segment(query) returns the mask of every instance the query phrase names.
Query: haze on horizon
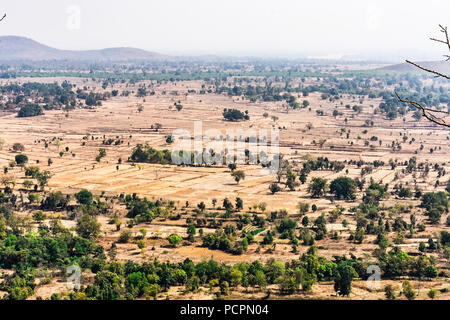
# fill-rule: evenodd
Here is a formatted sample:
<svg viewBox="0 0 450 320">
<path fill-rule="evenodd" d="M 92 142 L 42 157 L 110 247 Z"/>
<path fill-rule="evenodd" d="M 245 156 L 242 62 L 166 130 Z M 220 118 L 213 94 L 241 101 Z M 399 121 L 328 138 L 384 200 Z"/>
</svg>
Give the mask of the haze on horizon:
<svg viewBox="0 0 450 320">
<path fill-rule="evenodd" d="M 437 24 L 449 25 L 450 1 L 442 0 L 421 1 L 417 0 L 370 0 L 366 1 L 348 0 L 337 1 L 329 0 L 303 1 L 287 0 L 229 0 L 225 2 L 213 0 L 129 0 L 125 2 L 117 0 L 49 0 L 31 1 L 3 0 L 0 8 L 0 12 L 7 12 L 7 17 L 0 26 L 0 34 L 24 36 L 55 48 L 74 50 L 100 49 L 110 47 L 133 47 L 166 54 L 187 55 L 210 54 L 239 56 L 320 57 L 339 58 L 343 56 L 359 58 L 398 61 L 407 58 L 421 60 L 441 60 L 446 49 L 428 39 L 430 37 L 441 37 Z"/>
</svg>

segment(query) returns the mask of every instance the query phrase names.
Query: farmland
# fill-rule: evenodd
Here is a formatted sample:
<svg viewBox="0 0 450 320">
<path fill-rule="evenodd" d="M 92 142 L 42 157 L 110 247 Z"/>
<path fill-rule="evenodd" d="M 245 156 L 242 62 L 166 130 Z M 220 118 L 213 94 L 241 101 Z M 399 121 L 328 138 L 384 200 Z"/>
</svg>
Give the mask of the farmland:
<svg viewBox="0 0 450 320">
<path fill-rule="evenodd" d="M 11 279 L 26 276 L 9 272 L 21 264 L 34 267 L 33 282 L 21 288 L 24 298 L 101 297 L 100 279 L 117 264 L 151 264 L 155 270 L 161 269 L 158 263 L 173 263 L 172 269 L 186 273 L 186 264 L 200 264 L 213 260 L 227 265 L 221 275 L 196 276 L 196 284 L 182 277 L 177 280 L 154 281 L 140 291 L 119 287 L 114 297 L 193 299 L 274 297 L 316 299 L 384 299 L 386 286 L 391 285 L 400 299 L 407 299 L 409 291 L 401 287 L 407 279 L 420 299 L 429 299 L 428 292 L 436 288 L 439 299 L 449 299 L 448 220 L 450 132 L 423 119 L 414 109 L 395 100 L 393 91 L 425 99 L 427 103 L 444 109 L 449 107 L 448 83 L 420 75 L 357 70 L 362 66 L 319 66 L 312 72 L 309 65 L 296 72 L 248 72 L 226 69 L 206 74 L 194 71 L 171 79 L 164 74 L 111 78 L 107 71 L 89 77 L 74 72 L 68 76 L 18 73 L 12 78 L 0 80 L 4 99 L 0 116 L 2 198 L 4 217 L 4 227 L 0 228 L 1 254 L 13 262 L 3 264 L 3 284 L 11 284 L 0 288 L 1 296 L 12 298 Z M 203 133 L 214 128 L 225 136 L 228 130 L 276 130 L 279 135 L 279 169 L 272 173 L 259 163 L 238 163 L 234 169 L 226 164 L 176 165 L 159 161 L 132 161 L 131 157 L 138 145 L 147 145 L 156 150 L 172 150 L 173 142 L 167 139 L 179 128 L 194 136 L 195 121 L 201 121 Z M 68 251 L 51 262 L 24 261 L 9 256 L 6 246 L 20 250 L 10 238 L 48 237 L 60 242 L 65 231 L 73 237 L 85 238 L 101 248 L 83 257 Z M 65 267 L 75 261 L 82 269 L 84 289 L 75 296 L 61 285 Z M 26 94 L 30 101 L 15 98 L 22 93 L 7 87 L 11 84 L 23 85 L 27 83 L 56 84 L 69 88 L 56 98 L 40 88 Z M 342 197 L 325 187 L 314 194 L 314 180 L 320 178 L 329 186 L 334 179 L 346 177 L 354 187 L 351 197 Z M 335 291 L 336 274 L 348 262 L 356 271 L 351 292 Z M 382 272 L 379 289 L 367 288 L 368 265 L 380 265 Z M 19 117 L 20 108 L 29 103 L 43 105 L 42 115 Z M 249 118 L 238 121 L 226 121 L 223 109 L 239 110 Z M 80 227 L 84 215 L 89 223 L 98 223 L 98 232 L 84 236 Z M 51 177 L 42 184 L 39 175 L 26 173 L 31 166 Z M 315 259 L 327 272 L 307 269 L 309 259 Z M 248 264 L 260 262 L 262 273 L 250 273 Z M 397 255 L 406 257 L 395 270 L 390 259 Z M 62 198 L 59 205 L 46 199 L 59 192 Z M 135 276 L 136 271 L 116 272 L 124 278 Z M 93 195 L 93 200 L 82 202 L 80 192 Z M 17 154 L 27 156 L 26 164 L 17 163 Z M 231 174 L 242 170 L 242 177 L 238 182 Z M 53 233 L 51 226 L 60 223 L 60 233 Z M 88 96 L 95 97 L 95 103 L 88 103 Z"/>
</svg>

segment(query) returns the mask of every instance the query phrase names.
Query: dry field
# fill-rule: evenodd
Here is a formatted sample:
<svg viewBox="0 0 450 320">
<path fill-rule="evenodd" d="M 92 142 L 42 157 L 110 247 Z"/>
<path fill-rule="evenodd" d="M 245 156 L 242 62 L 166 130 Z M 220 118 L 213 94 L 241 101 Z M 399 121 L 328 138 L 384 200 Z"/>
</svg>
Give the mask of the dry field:
<svg viewBox="0 0 450 320">
<path fill-rule="evenodd" d="M 147 143 L 157 149 L 171 149 L 164 139 L 176 129 L 185 129 L 193 133 L 194 121 L 202 120 L 203 130 L 217 129 L 224 133 L 228 129 L 280 129 L 280 151 L 286 158 L 299 165 L 306 155 L 327 157 L 331 160 L 363 160 L 367 161 L 396 159 L 403 162 L 415 155 L 419 162 L 446 163 L 446 171 L 450 173 L 450 155 L 449 131 L 432 126 L 424 120 L 417 122 L 408 115 L 405 122 L 400 118 L 387 122 L 381 114 L 373 116 L 373 106 L 380 104 L 380 99 L 364 98 L 363 104 L 358 96 L 345 95 L 339 105 L 320 98 L 319 92 L 297 100 L 308 99 L 311 108 L 286 111 L 281 102 L 250 102 L 224 95 L 206 94 L 185 94 L 189 89 L 200 90 L 203 81 L 186 81 L 159 85 L 153 83 L 154 96 L 139 99 L 132 94 L 128 97 L 114 97 L 93 110 L 79 109 L 70 111 L 67 117 L 64 111 L 47 111 L 41 117 L 17 118 L 15 114 L 0 114 L 0 135 L 7 142 L 0 152 L 0 167 L 7 166 L 16 154 L 10 149 L 14 143 L 22 143 L 32 165 L 38 163 L 42 170 L 49 170 L 53 176 L 49 183 L 48 190 L 74 193 L 84 188 L 98 195 L 103 191 L 107 195 L 130 194 L 134 193 L 147 198 L 173 200 L 179 208 L 187 201 L 194 207 L 203 200 L 212 211 L 212 200 L 217 199 L 219 205 L 226 196 L 233 200 L 237 197 L 244 199 L 244 209 L 265 201 L 268 211 L 285 208 L 291 215 L 296 214 L 298 201 L 305 201 L 318 206 L 317 212 L 308 214 L 311 219 L 340 205 L 346 208 L 354 206 L 353 202 L 337 201 L 327 198 L 311 199 L 306 192 L 307 184 L 299 186 L 296 191 L 284 191 L 271 195 L 268 186 L 277 178 L 261 170 L 260 166 L 238 166 L 247 176 L 237 185 L 227 167 L 183 167 L 147 164 L 134 165 L 127 160 L 137 143 Z M 139 261 L 156 257 L 161 260 L 182 261 L 187 257 L 197 261 L 213 258 L 222 262 L 265 261 L 271 258 L 286 261 L 297 258 L 308 249 L 300 245 L 298 253 L 292 253 L 290 244 L 281 240 L 273 253 L 257 252 L 258 245 L 253 244 L 245 254 L 238 256 L 193 245 L 173 248 L 167 246 L 167 236 L 173 233 L 185 236 L 186 228 L 180 221 L 156 221 L 144 226 L 148 231 L 147 248 L 144 253 L 134 244 L 117 244 L 118 260 L 132 259 Z M 372 243 L 376 236 L 367 236 L 364 245 L 356 245 L 350 242 L 328 239 L 320 242 L 320 254 L 328 258 L 334 255 L 351 252 L 357 256 L 370 255 L 378 246 Z M 250 121 L 229 123 L 223 120 L 222 111 L 225 107 L 249 111 Z M 384 166 L 376 169 L 365 177 L 393 185 L 396 170 Z M 426 178 L 418 178 L 418 184 L 423 190 L 436 191 L 444 190 L 448 176 L 435 188 L 436 172 L 431 171 Z M 119 236 L 113 225 L 108 225 L 108 217 L 99 217 L 104 235 L 100 243 L 110 246 Z M 363 281 L 356 281 L 351 299 L 372 299 L 381 297 L 382 293 L 370 293 Z M 97 83 L 77 78 L 59 79 L 36 79 L 22 78 L 20 82 L 33 81 L 51 82 L 67 80 L 80 86 L 88 86 L 102 92 L 101 86 Z M 355 227 L 356 223 L 350 215 L 343 217 L 351 223 L 345 228 L 339 219 L 335 224 L 326 225 L 328 230 L 337 230 L 344 240 Z M 315 284 L 312 298 L 325 299 L 334 294 L 332 283 Z M 404 133 L 415 140 L 412 144 L 402 143 L 402 150 L 393 152 L 390 146 L 393 141 L 401 141 Z M 401 248 L 408 252 L 416 251 L 420 240 L 407 238 Z M 331 180 L 345 174 L 328 171 L 314 172 L 310 176 L 320 176 Z M 101 145 L 104 139 L 119 137 L 124 143 L 118 146 Z M 364 140 L 376 135 L 382 142 L 381 146 L 376 141 L 374 149 L 364 145 Z M 353 110 L 344 108 L 346 104 L 364 106 L 360 115 L 352 117 Z M 23 169 L 15 168 L 9 171 L 19 182 L 25 179 Z M 106 157 L 99 163 L 94 160 L 99 148 L 106 148 Z M 349 167 L 348 177 L 360 176 L 360 168 Z M 423 236 L 434 237 L 439 228 L 429 227 Z M 114 85 L 117 90 L 137 90 L 138 86 Z M 438 288 L 449 284 L 426 282 L 421 286 Z M 399 182 L 412 183 L 412 176 L 400 174 Z M 59 146 L 53 142 L 46 149 L 43 140 L 51 141 L 54 137 L 61 141 Z M 413 203 L 416 207 L 420 201 L 391 199 L 392 202 Z M 44 286 L 35 294 L 45 297 L 50 291 Z M 174 297 L 191 300 L 172 287 Z M 363 127 L 366 119 L 375 121 L 374 127 Z M 342 127 L 350 131 L 350 139 L 340 134 Z M 213 296 L 204 288 L 200 297 L 209 298 Z M 173 106 L 178 100 L 184 108 L 178 112 Z M 335 107 L 344 114 L 336 117 L 331 116 Z M 159 122 L 163 128 L 157 132 L 150 127 Z M 426 219 L 419 208 L 418 223 Z M 265 294 L 256 292 L 249 295 L 257 298 Z M 445 267 L 449 262 L 441 259 L 438 264 Z M 327 114 L 320 116 L 315 113 L 319 108 Z M 421 144 L 425 146 L 424 150 L 414 154 Z M 427 151 L 436 145 L 438 149 L 431 154 Z M 136 235 L 142 225 L 131 229 Z M 143 110 L 138 113 L 137 104 L 143 105 Z M 442 294 L 439 298 L 447 300 L 450 296 Z M 74 226 L 72 221 L 64 221 L 67 226 Z M 48 157 L 53 160 L 52 166 L 47 165 Z M 118 207 L 116 211 L 124 213 L 124 207 Z M 326 139 L 322 147 L 316 142 Z M 60 283 L 46 285 L 59 287 Z M 420 295 L 426 298 L 426 289 Z M 409 214 L 405 214 L 403 219 L 408 220 Z M 275 122 L 271 116 L 279 117 Z M 214 232 L 213 228 L 204 232 Z M 270 116 L 264 117 L 266 111 Z"/>
</svg>

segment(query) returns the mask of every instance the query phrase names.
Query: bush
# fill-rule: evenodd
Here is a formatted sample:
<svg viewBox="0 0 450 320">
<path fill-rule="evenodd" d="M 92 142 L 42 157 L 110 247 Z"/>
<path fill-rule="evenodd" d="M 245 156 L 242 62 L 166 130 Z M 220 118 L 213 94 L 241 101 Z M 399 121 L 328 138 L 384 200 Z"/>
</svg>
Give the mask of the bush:
<svg viewBox="0 0 450 320">
<path fill-rule="evenodd" d="M 120 243 L 127 243 L 131 240 L 132 236 L 132 232 L 129 230 L 123 230 L 120 234 L 118 241 Z"/>
</svg>

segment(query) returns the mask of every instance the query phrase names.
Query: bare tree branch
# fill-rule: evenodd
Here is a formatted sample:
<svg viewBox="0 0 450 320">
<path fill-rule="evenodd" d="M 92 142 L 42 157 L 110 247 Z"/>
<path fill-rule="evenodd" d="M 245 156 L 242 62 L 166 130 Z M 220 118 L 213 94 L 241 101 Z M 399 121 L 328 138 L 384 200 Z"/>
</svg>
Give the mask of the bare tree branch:
<svg viewBox="0 0 450 320">
<path fill-rule="evenodd" d="M 430 121 L 436 124 L 441 126 L 450 127 L 450 121 L 445 118 L 450 117 L 450 112 L 431 108 L 427 108 L 420 103 L 416 101 L 411 100 L 407 98 L 402 98 L 395 92 L 397 97 L 400 102 L 407 103 L 421 111 L 423 116 Z M 431 74 L 433 74 L 437 77 L 441 77 L 446 79 L 450 79 L 449 76 L 435 70 L 430 69 L 422 66 L 416 63 L 406 60 L 406 62 L 418 68 Z M 450 53 L 450 40 L 447 27 L 439 25 L 441 33 L 444 33 L 444 40 L 432 38 L 429 38 L 433 41 L 440 43 L 446 44 Z M 443 55 L 446 57 L 446 61 L 450 61 L 450 55 Z"/>
<path fill-rule="evenodd" d="M 443 77 L 447 79 L 450 79 L 450 77 L 447 75 L 446 75 L 434 70 L 428 69 L 415 63 L 408 60 L 406 60 L 406 62 L 415 66 L 418 68 L 430 73 L 434 74 L 438 77 Z"/>
<path fill-rule="evenodd" d="M 422 111 L 422 115 L 427 119 L 432 122 L 442 126 L 450 127 L 450 122 L 447 122 L 446 118 L 450 116 L 450 112 L 428 108 L 425 107 L 421 104 L 415 101 L 405 98 L 406 99 L 401 98 L 397 92 L 395 92 L 396 95 L 399 101 L 402 102 L 407 103 Z M 432 114 L 435 113 L 444 114 L 444 116 L 439 116 Z"/>
<path fill-rule="evenodd" d="M 448 33 L 447 27 L 444 27 L 441 25 L 438 26 L 441 28 L 441 32 L 443 32 L 445 36 L 445 40 L 441 40 L 433 38 L 429 38 L 433 41 L 434 41 L 446 44 L 448 47 L 450 52 L 450 39 Z"/>
</svg>

